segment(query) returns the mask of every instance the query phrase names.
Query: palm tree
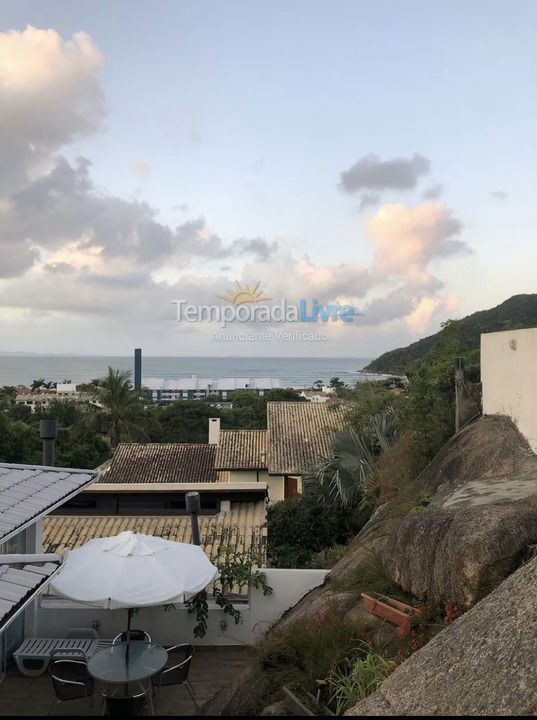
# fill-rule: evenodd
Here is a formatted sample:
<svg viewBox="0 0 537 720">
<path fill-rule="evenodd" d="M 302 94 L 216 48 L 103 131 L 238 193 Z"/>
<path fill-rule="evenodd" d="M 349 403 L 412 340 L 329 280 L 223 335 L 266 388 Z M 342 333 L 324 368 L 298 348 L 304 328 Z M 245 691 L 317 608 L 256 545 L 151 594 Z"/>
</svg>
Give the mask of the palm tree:
<svg viewBox="0 0 537 720">
<path fill-rule="evenodd" d="M 144 419 L 144 410 L 142 401 L 138 392 L 133 389 L 130 380 L 130 372 L 114 369 L 109 366 L 107 376 L 101 379 L 98 386 L 93 389 L 91 394 L 96 403 L 102 408 L 97 414 L 96 421 L 104 421 L 109 433 L 111 448 L 115 449 L 122 439 L 148 438 L 142 427 Z"/>
<path fill-rule="evenodd" d="M 356 506 L 367 492 L 367 482 L 372 473 L 375 458 L 390 448 L 396 438 L 396 428 L 394 415 L 390 410 L 371 417 L 371 432 L 360 434 L 350 426 L 335 436 L 331 457 L 323 459 L 317 468 L 303 476 L 303 484 L 304 492 L 316 495 L 321 499 L 346 507 Z"/>
<path fill-rule="evenodd" d="M 4 385 L 0 390 L 0 408 L 7 409 L 14 405 L 16 400 L 17 392 L 17 388 L 14 386 L 10 386 Z"/>
</svg>

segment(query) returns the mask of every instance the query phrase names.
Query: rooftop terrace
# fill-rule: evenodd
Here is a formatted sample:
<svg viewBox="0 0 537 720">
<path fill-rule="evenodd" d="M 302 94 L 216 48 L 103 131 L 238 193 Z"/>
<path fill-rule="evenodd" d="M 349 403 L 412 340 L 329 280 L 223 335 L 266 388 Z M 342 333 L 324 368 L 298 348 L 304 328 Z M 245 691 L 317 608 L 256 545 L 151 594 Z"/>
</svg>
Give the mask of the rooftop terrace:
<svg viewBox="0 0 537 720">
<path fill-rule="evenodd" d="M 48 673 L 33 678 L 22 676 L 14 666 L 0 686 L 0 716 L 46 716 L 52 708 L 52 715 L 74 716 L 95 715 L 102 715 L 102 703 L 100 694 L 104 686 L 97 684 L 92 708 L 88 700 L 75 700 L 56 705 L 54 692 Z M 240 647 L 196 648 L 189 676 L 197 700 L 200 706 L 212 699 L 220 690 L 235 680 L 248 661 L 249 650 Z M 185 687 L 177 686 L 163 687 L 155 701 L 155 714 L 169 716 L 187 716 L 197 714 L 203 714 L 203 709 L 198 713 Z"/>
</svg>

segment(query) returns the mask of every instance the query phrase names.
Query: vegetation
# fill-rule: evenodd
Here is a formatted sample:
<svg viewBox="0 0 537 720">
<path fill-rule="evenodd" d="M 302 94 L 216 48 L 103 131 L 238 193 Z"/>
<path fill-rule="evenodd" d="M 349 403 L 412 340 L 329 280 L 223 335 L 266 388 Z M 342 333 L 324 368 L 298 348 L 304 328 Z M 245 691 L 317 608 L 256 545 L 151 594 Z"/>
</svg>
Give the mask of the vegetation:
<svg viewBox="0 0 537 720">
<path fill-rule="evenodd" d="M 391 671 L 393 664 L 367 642 L 362 641 L 356 650 L 354 656 L 348 657 L 329 675 L 330 700 L 335 706 L 336 715 L 341 715 L 360 700 L 375 691 Z"/>
<path fill-rule="evenodd" d="M 105 428 L 109 435 L 111 449 L 115 449 L 121 440 L 147 439 L 147 435 L 143 429 L 144 408 L 140 394 L 134 390 L 130 381 L 130 372 L 122 371 L 108 367 L 108 373 L 93 390 L 91 394 L 94 401 L 100 408 L 95 415 L 96 425 L 101 428 Z"/>
<path fill-rule="evenodd" d="M 253 588 L 262 590 L 264 595 L 272 594 L 272 589 L 267 583 L 265 573 L 257 569 L 260 561 L 259 557 L 253 553 L 244 553 L 232 550 L 228 547 L 222 546 L 210 560 L 218 569 L 218 578 L 215 582 L 210 592 L 217 605 L 238 624 L 241 618 L 241 612 L 233 604 L 233 596 L 239 594 L 244 590 Z M 209 591 L 203 590 L 195 595 L 189 602 L 189 613 L 196 613 L 196 624 L 193 633 L 196 638 L 205 637 L 207 628 Z"/>
<path fill-rule="evenodd" d="M 270 505 L 267 512 L 268 538 L 268 553 L 271 566 L 283 568 L 308 568 L 315 554 L 335 544 L 343 544 L 360 529 L 359 519 L 353 508 L 347 508 L 330 504 L 321 505 L 316 497 L 308 495 L 299 495 L 294 498 L 281 501 Z"/>
<path fill-rule="evenodd" d="M 215 406 L 219 401 L 212 397 L 194 401 L 179 400 L 166 407 L 151 405 L 144 401 L 144 394 L 133 390 L 129 373 L 109 368 L 106 376 L 78 386 L 79 390 L 90 397 L 90 402 L 75 402 L 71 399 L 52 400 L 45 409 L 33 412 L 29 406 L 15 404 L 18 388 L 10 386 L 0 387 L 0 462 L 40 463 L 42 450 L 38 429 L 40 418 L 58 418 L 59 433 L 56 445 L 56 464 L 65 467 L 96 467 L 109 458 L 120 441 L 204 443 L 208 438 L 208 418 L 220 416 L 223 429 L 257 429 L 266 427 L 266 404 L 272 400 L 306 401 L 291 389 L 274 389 L 261 398 L 251 391 L 239 391 L 233 395 L 233 408 L 223 408 Z M 36 389 L 52 388 L 56 384 L 40 378 L 31 384 Z"/>
<path fill-rule="evenodd" d="M 459 320 L 453 321 L 456 328 L 456 338 L 460 344 L 460 353 L 465 356 L 474 353 L 478 362 L 481 333 L 537 326 L 537 294 L 522 294 L 513 296 L 494 308 L 474 313 Z M 384 372 L 407 373 L 415 369 L 439 338 L 440 332 L 411 344 L 405 348 L 401 348 L 385 353 L 368 365 L 365 370 L 372 372 Z"/>
<path fill-rule="evenodd" d="M 363 629 L 359 623 L 355 623 L 341 616 L 341 610 L 336 606 L 332 606 L 322 616 L 317 614 L 305 620 L 298 621 L 288 626 L 273 631 L 258 648 L 263 667 L 272 670 L 269 674 L 272 690 L 275 694 L 282 685 L 300 685 L 308 692 L 316 694 L 319 681 L 325 681 L 339 664 L 345 662 L 347 657 L 352 656 L 355 648 L 361 641 Z"/>
</svg>

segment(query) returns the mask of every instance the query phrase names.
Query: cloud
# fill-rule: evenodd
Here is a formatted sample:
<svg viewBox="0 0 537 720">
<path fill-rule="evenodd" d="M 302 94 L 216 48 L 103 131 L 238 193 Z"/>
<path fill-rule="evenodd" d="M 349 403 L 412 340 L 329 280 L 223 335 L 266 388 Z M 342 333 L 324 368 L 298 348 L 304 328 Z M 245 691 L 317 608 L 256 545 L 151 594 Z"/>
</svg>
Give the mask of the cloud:
<svg viewBox="0 0 537 720">
<path fill-rule="evenodd" d="M 317 265 L 307 255 L 297 259 L 288 253 L 276 249 L 268 258 L 259 261 L 247 263 L 243 270 L 242 281 L 248 284 L 260 281 L 261 285 L 271 297 L 285 297 L 289 300 L 315 297 L 324 303 L 336 302 L 343 297 L 356 300 L 365 296 L 372 283 L 369 272 L 365 267 L 357 263 L 345 263 L 330 265 Z"/>
<path fill-rule="evenodd" d="M 382 161 L 375 153 L 370 153 L 359 160 L 347 170 L 341 173 L 339 188 L 348 193 L 353 193 L 364 190 L 376 192 L 390 190 L 406 190 L 413 189 L 417 184 L 420 176 L 430 172 L 430 161 L 425 157 L 416 153 L 409 159 L 399 158 Z"/>
<path fill-rule="evenodd" d="M 489 194 L 492 199 L 497 202 L 502 202 L 508 199 L 509 195 L 506 191 L 497 189 L 492 191 Z"/>
<path fill-rule="evenodd" d="M 0 34 L 0 155 L 2 159 L 0 170 L 0 195 L 7 189 L 12 191 L 38 170 L 61 146 L 100 129 L 105 113 L 104 98 L 98 82 L 98 73 L 102 64 L 102 55 L 87 34 L 80 32 L 73 35 L 71 40 L 64 41 L 55 30 L 42 30 L 29 26 L 23 31 L 12 30 Z"/>
<path fill-rule="evenodd" d="M 369 193 L 365 193 L 361 196 L 359 206 L 359 211 L 361 212 L 369 207 L 377 205 L 381 200 L 380 194 L 371 192 Z"/>
<path fill-rule="evenodd" d="M 444 190 L 444 186 L 440 183 L 438 183 L 426 188 L 422 194 L 422 198 L 429 200 L 434 200 L 439 198 L 442 194 Z"/>
<path fill-rule="evenodd" d="M 183 223 L 174 229 L 157 221 L 157 211 L 144 202 L 127 201 L 119 197 L 100 193 L 93 183 L 89 174 L 91 163 L 87 158 L 79 158 L 73 166 L 64 157 L 57 157 L 50 171 L 31 182 L 23 189 L 11 196 L 9 204 L 0 216 L 0 247 L 8 245 L 11 262 L 0 267 L 0 277 L 22 274 L 40 259 L 39 248 L 53 250 L 74 242 L 80 252 L 97 251 L 105 258 L 115 261 L 123 260 L 154 268 L 171 261 L 184 268 L 196 257 L 208 260 L 242 256 L 265 257 L 275 249 L 275 244 L 261 238 L 237 239 L 229 243 L 208 229 L 205 219 L 201 218 Z"/>
<path fill-rule="evenodd" d="M 468 252 L 468 245 L 458 238 L 463 224 L 441 203 L 423 203 L 413 208 L 400 204 L 390 204 L 382 206 L 375 215 L 364 221 L 364 226 L 368 236 L 373 240 L 376 271 L 383 274 L 403 276 L 416 285 L 429 284 L 431 279 L 427 269 L 428 264 L 434 259 L 447 257 L 462 252 Z"/>
<path fill-rule="evenodd" d="M 26 317 L 21 333 L 36 324 L 36 312 L 78 332 L 79 341 L 87 337 L 123 335 L 124 331 L 155 338 L 173 330 L 173 299 L 184 297 L 195 303 L 211 303 L 235 278 L 248 285 L 259 281 L 269 297 L 289 299 L 316 298 L 322 303 L 350 303 L 366 313 L 359 323 L 373 327 L 397 321 L 417 333 L 444 307 L 441 281 L 430 274 L 429 263 L 468 249 L 459 238 L 462 223 L 440 203 L 423 203 L 414 208 L 399 204 L 381 206 L 364 224 L 366 237 L 374 246 L 374 265 L 369 268 L 355 262 L 318 264 L 308 256 L 296 257 L 263 236 L 224 238 L 202 216 L 171 226 L 160 221 L 158 210 L 146 202 L 128 200 L 104 191 L 93 182 L 89 158 L 68 161 L 62 154 L 64 147 L 102 128 L 106 109 L 98 78 L 103 58 L 87 34 L 78 33 L 65 42 L 55 31 L 31 28 L 0 34 L 0 152 L 4 161 L 0 170 L 0 309 L 5 317 Z M 383 191 L 412 189 L 429 170 L 429 159 L 418 156 L 381 161 L 375 154 L 364 157 L 341 176 L 341 189 L 358 194 L 361 210 L 380 203 Z M 138 160 L 131 169 L 142 179 L 149 178 L 150 165 Z M 193 338 L 201 330 L 187 327 Z M 207 271 L 215 261 L 220 271 Z M 174 208 L 186 212 L 186 204 Z"/>
</svg>

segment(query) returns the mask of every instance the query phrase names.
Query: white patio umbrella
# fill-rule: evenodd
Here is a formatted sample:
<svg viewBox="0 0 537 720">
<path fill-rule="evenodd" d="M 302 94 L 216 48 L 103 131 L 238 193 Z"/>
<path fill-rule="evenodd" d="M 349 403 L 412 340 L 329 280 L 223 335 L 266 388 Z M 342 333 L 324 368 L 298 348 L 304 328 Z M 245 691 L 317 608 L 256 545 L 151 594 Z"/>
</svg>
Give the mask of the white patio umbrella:
<svg viewBox="0 0 537 720">
<path fill-rule="evenodd" d="M 51 589 L 56 593 L 67 598 L 102 608 L 128 608 L 128 627 L 129 631 L 133 608 L 161 605 L 186 601 L 205 588 L 217 577 L 218 571 L 199 546 L 171 541 L 130 531 L 124 531 L 114 537 L 92 539 L 79 548 L 68 552 L 60 570 L 50 584 Z"/>
</svg>

